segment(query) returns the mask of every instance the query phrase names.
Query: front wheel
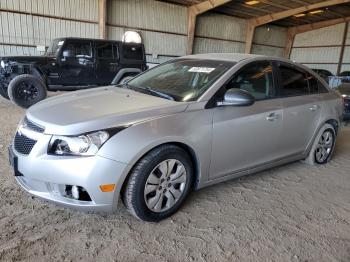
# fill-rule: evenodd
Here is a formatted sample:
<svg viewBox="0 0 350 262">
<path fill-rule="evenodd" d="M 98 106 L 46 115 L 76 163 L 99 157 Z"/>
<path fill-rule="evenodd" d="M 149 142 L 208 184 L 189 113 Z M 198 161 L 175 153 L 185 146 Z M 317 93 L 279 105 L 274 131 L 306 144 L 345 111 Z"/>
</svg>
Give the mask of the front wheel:
<svg viewBox="0 0 350 262">
<path fill-rule="evenodd" d="M 336 138 L 336 132 L 333 126 L 329 124 L 325 124 L 320 130 L 314 141 L 314 143 L 310 151 L 308 156 L 305 160 L 305 162 L 311 165 L 315 165 L 319 164 L 319 165 L 328 163 L 332 157 L 334 150 Z"/>
<path fill-rule="evenodd" d="M 32 75 L 26 74 L 25 74 L 14 77 L 9 84 L 8 89 L 8 93 L 10 98 L 12 102 L 19 106 L 23 108 L 27 108 L 42 100 L 46 98 L 47 94 L 45 85 L 42 80 Z"/>
<path fill-rule="evenodd" d="M 140 160 L 136 165 L 129 177 L 123 190 L 122 197 L 124 203 L 129 212 L 142 221 L 157 222 L 174 214 L 181 207 L 189 192 L 192 184 L 193 174 L 193 169 L 191 160 L 187 153 L 182 149 L 173 145 L 164 145 L 153 150 Z"/>
</svg>

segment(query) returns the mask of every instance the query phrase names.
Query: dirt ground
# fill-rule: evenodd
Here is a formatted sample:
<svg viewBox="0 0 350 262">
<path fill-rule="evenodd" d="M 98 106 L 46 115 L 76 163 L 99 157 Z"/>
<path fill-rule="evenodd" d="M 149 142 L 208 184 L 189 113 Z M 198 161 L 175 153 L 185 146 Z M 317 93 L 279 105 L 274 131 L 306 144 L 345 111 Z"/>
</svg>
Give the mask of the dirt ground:
<svg viewBox="0 0 350 262">
<path fill-rule="evenodd" d="M 156 224 L 140 222 L 126 212 L 125 208 L 120 204 L 118 213 L 105 215 L 83 213 L 59 207 L 31 197 L 18 186 L 9 169 L 7 154 L 7 146 L 13 137 L 16 126 L 24 111 L 0 98 L 0 261 L 168 261 L 350 261 L 350 128 L 344 128 L 339 136 L 334 160 L 325 166 L 311 167 L 298 162 L 224 183 L 192 193 L 182 209 L 171 218 Z"/>
</svg>

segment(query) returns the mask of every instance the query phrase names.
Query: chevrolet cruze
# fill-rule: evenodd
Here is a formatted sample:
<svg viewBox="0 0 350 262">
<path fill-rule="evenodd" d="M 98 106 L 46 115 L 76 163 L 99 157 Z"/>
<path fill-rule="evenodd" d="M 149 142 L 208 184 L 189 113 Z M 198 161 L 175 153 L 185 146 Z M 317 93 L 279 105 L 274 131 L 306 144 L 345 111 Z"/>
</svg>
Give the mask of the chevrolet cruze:
<svg viewBox="0 0 350 262">
<path fill-rule="evenodd" d="M 310 164 L 324 164 L 331 160 L 343 110 L 341 97 L 329 88 L 323 79 L 304 66 L 282 59 L 262 56 L 235 54 L 207 54 L 182 57 L 165 63 L 143 73 L 120 86 L 111 86 L 66 94 L 48 99 L 30 108 L 21 122 L 9 150 L 9 156 L 16 180 L 26 191 L 38 197 L 66 206 L 88 211 L 112 211 L 116 209 L 119 197 L 134 216 L 144 221 L 158 221 L 171 215 L 179 209 L 192 189 L 197 190 L 210 185 L 293 161 L 302 160 Z"/>
</svg>

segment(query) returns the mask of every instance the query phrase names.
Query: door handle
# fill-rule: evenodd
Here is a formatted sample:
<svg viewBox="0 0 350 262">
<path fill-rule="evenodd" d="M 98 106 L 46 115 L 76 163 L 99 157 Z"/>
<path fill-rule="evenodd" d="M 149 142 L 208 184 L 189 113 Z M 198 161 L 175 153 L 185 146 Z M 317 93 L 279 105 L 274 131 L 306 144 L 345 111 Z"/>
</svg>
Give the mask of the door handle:
<svg viewBox="0 0 350 262">
<path fill-rule="evenodd" d="M 314 111 L 318 110 L 319 106 L 318 105 L 314 105 L 310 107 L 309 106 L 309 110 Z"/>
<path fill-rule="evenodd" d="M 279 118 L 278 114 L 274 113 L 269 114 L 266 118 L 266 120 L 270 121 L 274 121 L 278 119 Z"/>
<path fill-rule="evenodd" d="M 110 65 L 118 65 L 118 63 L 110 63 Z"/>
</svg>

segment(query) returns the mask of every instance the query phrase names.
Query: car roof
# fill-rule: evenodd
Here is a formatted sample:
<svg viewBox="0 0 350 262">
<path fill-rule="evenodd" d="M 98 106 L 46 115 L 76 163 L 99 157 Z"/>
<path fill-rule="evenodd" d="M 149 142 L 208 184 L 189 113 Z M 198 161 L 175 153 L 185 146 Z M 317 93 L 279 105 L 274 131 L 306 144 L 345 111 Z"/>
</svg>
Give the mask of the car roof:
<svg viewBox="0 0 350 262">
<path fill-rule="evenodd" d="M 82 40 L 98 42 L 109 42 L 118 43 L 135 45 L 141 45 L 143 44 L 135 43 L 125 43 L 121 41 L 115 40 L 100 39 L 90 38 L 71 37 L 59 37 L 61 38 L 56 38 L 53 40 Z"/>
<path fill-rule="evenodd" d="M 247 59 L 260 61 L 263 60 L 270 60 L 277 61 L 294 64 L 298 64 L 299 66 L 301 65 L 295 62 L 284 58 L 271 56 L 259 55 L 255 54 L 233 53 L 205 53 L 207 54 L 202 54 L 188 55 L 180 58 L 198 59 L 209 60 L 215 60 L 224 61 L 235 62 L 237 63 Z"/>
</svg>

